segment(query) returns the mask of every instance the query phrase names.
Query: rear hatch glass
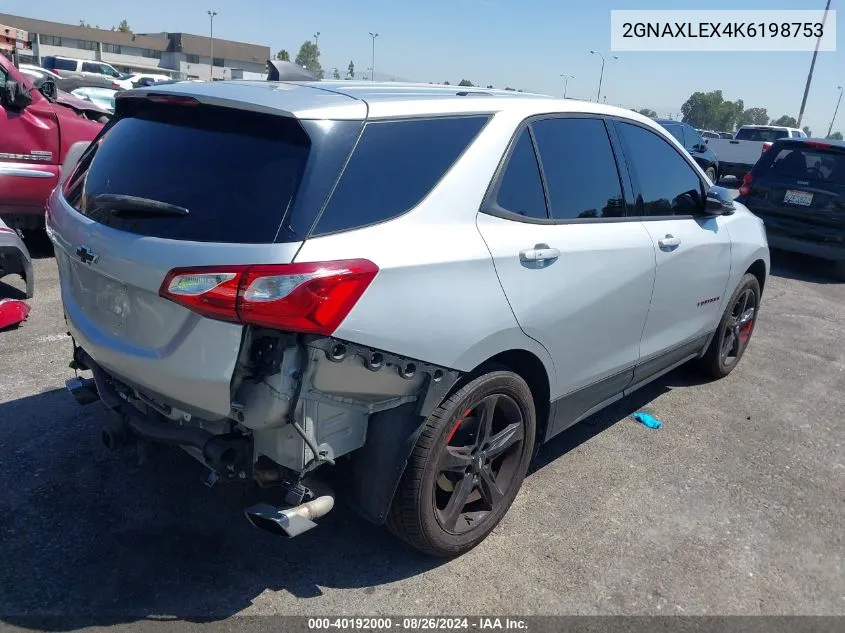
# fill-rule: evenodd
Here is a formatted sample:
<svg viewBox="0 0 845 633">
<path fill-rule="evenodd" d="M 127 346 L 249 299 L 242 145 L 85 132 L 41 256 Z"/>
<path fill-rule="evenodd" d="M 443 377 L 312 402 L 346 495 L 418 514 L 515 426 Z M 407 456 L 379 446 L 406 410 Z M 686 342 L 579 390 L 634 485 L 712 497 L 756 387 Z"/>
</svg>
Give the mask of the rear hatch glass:
<svg viewBox="0 0 845 633">
<path fill-rule="evenodd" d="M 815 181 L 819 183 L 827 183 L 840 186 L 845 185 L 845 151 L 800 144 L 792 147 L 783 147 L 778 151 L 777 146 L 766 158 L 767 164 L 761 164 L 761 168 L 768 176 L 799 181 Z"/>
<path fill-rule="evenodd" d="M 274 241 L 285 213 L 293 201 L 309 155 L 310 139 L 298 121 L 287 118 L 201 105 L 167 106 L 146 104 L 114 122 L 92 148 L 68 182 L 65 192 L 67 200 L 83 214 L 106 226 L 141 235 L 187 241 L 242 243 L 269 243 Z"/>
<path fill-rule="evenodd" d="M 739 130 L 735 136 L 735 140 L 741 140 L 763 142 L 773 142 L 779 139 L 788 137 L 789 135 L 788 131 L 782 130 L 745 128 Z"/>
</svg>

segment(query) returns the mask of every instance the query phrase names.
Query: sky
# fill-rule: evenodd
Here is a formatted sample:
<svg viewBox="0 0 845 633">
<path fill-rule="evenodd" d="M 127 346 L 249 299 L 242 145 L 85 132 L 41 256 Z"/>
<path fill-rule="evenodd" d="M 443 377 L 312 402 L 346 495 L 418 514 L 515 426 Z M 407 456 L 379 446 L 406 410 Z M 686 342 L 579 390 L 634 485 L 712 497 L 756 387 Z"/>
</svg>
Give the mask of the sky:
<svg viewBox="0 0 845 633">
<path fill-rule="evenodd" d="M 410 80 L 456 83 L 465 78 L 479 85 L 510 86 L 527 91 L 563 95 L 562 74 L 570 74 L 568 97 L 595 98 L 602 60 L 588 51 L 598 50 L 610 57 L 610 9 L 824 9 L 824 0 L 590 0 L 429 0 L 423 3 L 406 0 L 312 0 L 296 3 L 277 0 L 150 0 L 123 5 L 93 0 L 3 0 L 3 12 L 66 23 L 90 22 L 107 28 L 125 18 L 135 32 L 186 32 L 205 35 L 209 32 L 208 8 L 219 12 L 213 23 L 215 37 L 268 45 L 274 53 L 284 47 L 294 56 L 302 43 L 318 32 L 322 67 L 330 72 L 336 66 L 343 73 L 352 59 L 360 76 L 371 63 L 371 31 L 379 34 L 375 44 L 375 71 Z M 765 107 L 773 119 L 785 114 L 797 117 L 813 52 L 686 53 L 618 52 L 619 60 L 606 63 L 602 91 L 609 104 L 656 110 L 661 116 L 678 115 L 681 105 L 693 92 L 721 89 L 726 100 L 742 99 L 747 107 Z M 845 86 L 845 41 L 839 42 L 836 52 L 819 52 L 803 122 L 818 136 L 826 133 L 836 105 L 840 85 Z M 834 128 L 845 132 L 845 109 Z M 833 0 L 831 9 L 837 9 L 838 0 Z"/>
</svg>

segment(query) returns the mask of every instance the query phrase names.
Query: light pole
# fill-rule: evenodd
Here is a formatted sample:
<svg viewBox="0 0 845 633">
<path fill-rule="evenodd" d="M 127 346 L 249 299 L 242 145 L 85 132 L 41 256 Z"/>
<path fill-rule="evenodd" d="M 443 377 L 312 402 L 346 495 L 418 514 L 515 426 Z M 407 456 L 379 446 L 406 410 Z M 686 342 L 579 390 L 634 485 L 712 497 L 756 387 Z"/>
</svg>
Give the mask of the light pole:
<svg viewBox="0 0 845 633">
<path fill-rule="evenodd" d="M 600 74 L 600 78 L 598 86 L 597 98 L 596 103 L 600 102 L 601 89 L 603 77 L 603 73 L 605 64 L 605 57 L 601 53 L 597 51 L 591 50 L 590 53 L 598 55 L 602 58 L 602 62 Z M 612 56 L 612 59 L 618 60 L 618 56 Z"/>
<path fill-rule="evenodd" d="M 839 106 L 842 98 L 843 90 L 843 86 L 838 86 L 839 96 L 832 120 L 831 121 L 828 132 L 826 138 L 830 137 L 832 130 L 838 111 Z"/>
<path fill-rule="evenodd" d="M 314 35 L 315 42 L 315 46 L 318 46 L 318 42 L 320 34 L 321 34 L 318 30 Z"/>
<path fill-rule="evenodd" d="M 573 79 L 576 77 L 572 75 L 562 74 L 559 76 L 563 77 L 565 82 L 564 93 L 563 97 L 566 98 L 568 82 L 568 79 Z"/>
<path fill-rule="evenodd" d="M 217 13 L 216 11 L 208 10 L 207 12 L 209 16 L 210 20 L 210 80 L 214 81 L 213 80 L 214 57 L 213 56 L 213 20 Z"/>
<path fill-rule="evenodd" d="M 375 44 L 375 40 L 379 35 L 378 33 L 368 32 L 372 39 L 372 49 L 371 72 L 371 81 L 374 81 L 374 72 Z"/>
<path fill-rule="evenodd" d="M 801 128 L 801 124 L 805 109 L 815 64 L 821 39 L 821 33 L 824 32 L 820 30 L 820 34 L 816 41 L 815 49 L 813 55 L 807 79 L 797 122 L 796 127 Z M 823 29 L 825 24 L 831 2 L 830 0 L 827 1 L 821 24 L 821 29 Z"/>
</svg>

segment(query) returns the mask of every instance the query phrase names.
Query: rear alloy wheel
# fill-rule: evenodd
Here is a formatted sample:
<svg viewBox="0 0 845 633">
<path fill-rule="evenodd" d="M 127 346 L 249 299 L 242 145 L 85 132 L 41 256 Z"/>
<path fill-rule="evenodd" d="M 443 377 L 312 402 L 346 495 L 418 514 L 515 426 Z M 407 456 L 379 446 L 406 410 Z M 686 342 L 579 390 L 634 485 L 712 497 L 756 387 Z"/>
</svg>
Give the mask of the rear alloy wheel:
<svg viewBox="0 0 845 633">
<path fill-rule="evenodd" d="M 705 172 L 707 176 L 714 185 L 718 183 L 717 176 L 717 172 L 714 166 L 709 166 Z"/>
<path fill-rule="evenodd" d="M 531 391 L 523 379 L 510 371 L 496 370 L 479 376 L 452 395 L 431 414 L 426 422 L 404 473 L 392 505 L 388 525 L 395 534 L 423 553 L 438 556 L 454 556 L 466 552 L 482 541 L 500 521 L 512 503 L 525 477 L 532 454 L 535 432 L 535 409 Z"/>
<path fill-rule="evenodd" d="M 758 280 L 754 275 L 746 274 L 729 302 L 718 329 L 701 361 L 701 367 L 707 373 L 717 378 L 727 376 L 739 362 L 749 343 L 758 316 L 761 293 Z"/>
</svg>

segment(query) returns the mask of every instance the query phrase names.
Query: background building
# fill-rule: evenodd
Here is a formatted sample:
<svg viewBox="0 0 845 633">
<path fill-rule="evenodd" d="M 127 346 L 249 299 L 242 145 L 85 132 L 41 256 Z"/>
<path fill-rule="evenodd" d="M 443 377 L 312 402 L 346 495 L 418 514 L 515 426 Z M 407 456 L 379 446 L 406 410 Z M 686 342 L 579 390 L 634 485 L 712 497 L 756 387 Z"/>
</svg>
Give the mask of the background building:
<svg viewBox="0 0 845 633">
<path fill-rule="evenodd" d="M 119 70 L 129 72 L 153 72 L 170 75 L 175 78 L 228 79 L 234 78 L 265 72 L 265 63 L 271 57 L 270 47 L 220 39 L 182 33 L 165 32 L 149 34 L 131 33 L 34 19 L 0 13 L 0 24 L 27 31 L 32 45 L 32 51 L 21 51 L 20 62 L 40 64 L 41 58 L 51 55 L 96 60 L 107 62 Z"/>
</svg>

